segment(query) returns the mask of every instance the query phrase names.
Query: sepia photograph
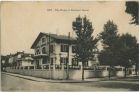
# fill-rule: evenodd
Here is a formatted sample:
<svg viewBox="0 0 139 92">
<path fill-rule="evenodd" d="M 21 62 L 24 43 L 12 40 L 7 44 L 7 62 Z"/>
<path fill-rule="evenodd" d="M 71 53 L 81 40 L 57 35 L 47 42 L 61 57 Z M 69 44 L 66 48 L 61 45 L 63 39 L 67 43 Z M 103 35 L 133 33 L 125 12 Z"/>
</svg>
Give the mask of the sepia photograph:
<svg viewBox="0 0 139 92">
<path fill-rule="evenodd" d="M 109 1 L 99 1 L 94 1 L 19 1 L 1 1 L 0 4 L 0 45 L 1 87 L 0 87 L 2 92 L 6 91 L 7 92 L 15 91 L 20 92 L 31 92 L 35 91 L 39 92 L 56 91 L 139 91 L 139 0 L 129 1 L 115 1 L 117 0 Z"/>
</svg>

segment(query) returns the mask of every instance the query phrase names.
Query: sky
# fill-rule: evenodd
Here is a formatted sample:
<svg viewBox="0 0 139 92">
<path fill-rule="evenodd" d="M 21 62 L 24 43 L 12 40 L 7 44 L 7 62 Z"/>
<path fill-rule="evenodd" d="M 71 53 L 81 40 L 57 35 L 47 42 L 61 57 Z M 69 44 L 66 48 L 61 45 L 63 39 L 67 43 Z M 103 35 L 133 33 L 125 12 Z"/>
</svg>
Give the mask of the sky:
<svg viewBox="0 0 139 92">
<path fill-rule="evenodd" d="M 73 34 L 72 25 L 72 23 L 75 19 L 77 17 L 80 15 L 82 17 L 86 16 L 92 23 L 94 30 L 93 36 L 94 35 L 95 36 L 100 33 L 103 29 L 104 23 L 105 25 L 108 20 L 113 20 L 114 23 L 117 24 L 119 34 L 125 33 L 129 33 L 137 37 L 138 43 L 139 41 L 139 26 L 129 24 L 129 23 L 131 19 L 131 15 L 125 13 L 125 9 L 126 9 L 124 1 L 107 1 L 103 2 L 89 1 L 75 1 L 77 2 L 71 1 L 73 2 L 65 1 L 61 2 L 55 1 L 52 2 L 48 1 L 35 1 L 29 2 L 25 1 L 27 2 L 2 2 L 1 5 L 1 54 L 6 55 L 11 53 L 15 53 L 18 51 L 24 51 L 28 53 L 35 53 L 33 52 L 35 51 L 30 48 L 40 32 L 53 33 L 60 35 L 68 35 L 68 32 L 72 32 L 70 33 Z"/>
</svg>

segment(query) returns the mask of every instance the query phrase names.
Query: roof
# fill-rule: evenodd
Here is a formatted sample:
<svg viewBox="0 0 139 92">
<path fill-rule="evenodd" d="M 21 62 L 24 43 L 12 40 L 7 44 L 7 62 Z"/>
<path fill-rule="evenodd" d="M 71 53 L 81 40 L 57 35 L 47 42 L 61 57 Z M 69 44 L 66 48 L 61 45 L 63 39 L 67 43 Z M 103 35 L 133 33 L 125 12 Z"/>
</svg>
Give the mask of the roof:
<svg viewBox="0 0 139 92">
<path fill-rule="evenodd" d="M 49 33 L 51 34 L 48 33 L 40 32 L 40 34 L 39 34 L 34 42 L 31 47 L 33 49 L 37 43 L 43 35 L 49 36 L 50 34 L 50 38 L 51 37 L 57 40 L 63 40 L 70 41 L 74 41 L 75 39 L 76 38 L 71 38 L 71 36 L 69 40 L 68 36 L 62 35 L 53 34 Z"/>
</svg>

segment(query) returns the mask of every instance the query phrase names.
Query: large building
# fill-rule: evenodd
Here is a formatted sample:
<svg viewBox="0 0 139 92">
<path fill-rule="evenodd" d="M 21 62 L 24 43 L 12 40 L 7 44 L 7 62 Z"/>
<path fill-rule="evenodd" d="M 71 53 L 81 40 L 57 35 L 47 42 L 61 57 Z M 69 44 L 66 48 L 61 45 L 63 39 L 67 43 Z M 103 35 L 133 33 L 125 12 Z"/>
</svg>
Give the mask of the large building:
<svg viewBox="0 0 139 92">
<path fill-rule="evenodd" d="M 31 48 L 34 49 L 35 53 L 34 57 L 35 59 L 35 63 L 37 67 L 41 67 L 43 65 L 51 64 L 51 65 L 55 64 L 57 65 L 61 65 L 62 63 L 66 65 L 68 63 L 69 66 L 80 66 L 78 65 L 82 62 L 78 62 L 75 57 L 75 38 L 70 37 L 66 36 L 53 34 L 43 33 L 41 32 L 36 39 L 32 45 Z M 90 66 L 92 65 L 92 61 L 90 61 L 86 63 L 85 66 Z"/>
</svg>

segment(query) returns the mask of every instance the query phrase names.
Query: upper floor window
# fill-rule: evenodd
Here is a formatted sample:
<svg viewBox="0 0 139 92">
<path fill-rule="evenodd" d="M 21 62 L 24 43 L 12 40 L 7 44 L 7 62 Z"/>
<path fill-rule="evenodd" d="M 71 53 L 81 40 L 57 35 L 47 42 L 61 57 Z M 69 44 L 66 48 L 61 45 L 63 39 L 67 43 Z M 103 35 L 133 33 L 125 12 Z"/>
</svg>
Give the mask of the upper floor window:
<svg viewBox="0 0 139 92">
<path fill-rule="evenodd" d="M 54 61 L 54 58 L 50 58 L 51 65 L 53 65 Z"/>
<path fill-rule="evenodd" d="M 40 54 L 40 50 L 38 48 L 36 51 L 36 55 L 39 54 Z"/>
<path fill-rule="evenodd" d="M 54 45 L 50 45 L 50 53 L 53 53 L 54 51 Z"/>
<path fill-rule="evenodd" d="M 42 49 L 42 54 L 46 54 L 46 48 L 44 46 Z"/>
<path fill-rule="evenodd" d="M 42 43 L 45 43 L 46 42 L 46 38 L 42 38 Z"/>
<path fill-rule="evenodd" d="M 61 52 L 68 52 L 69 48 L 68 45 L 63 45 L 62 43 L 61 48 Z"/>
<path fill-rule="evenodd" d="M 21 54 L 20 54 L 16 57 L 21 58 Z"/>
<path fill-rule="evenodd" d="M 72 46 L 72 53 L 75 53 L 75 46 Z"/>
</svg>

